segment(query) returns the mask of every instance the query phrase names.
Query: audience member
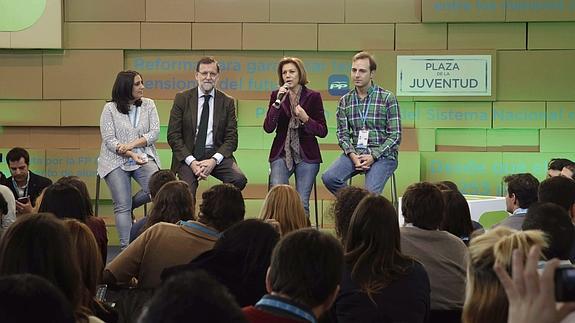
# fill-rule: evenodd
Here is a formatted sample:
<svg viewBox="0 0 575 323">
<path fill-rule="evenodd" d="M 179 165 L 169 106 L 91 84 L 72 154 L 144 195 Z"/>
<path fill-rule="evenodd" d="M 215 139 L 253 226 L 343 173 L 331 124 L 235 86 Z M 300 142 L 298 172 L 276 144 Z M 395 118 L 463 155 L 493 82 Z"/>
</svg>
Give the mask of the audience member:
<svg viewBox="0 0 575 323">
<path fill-rule="evenodd" d="M 19 274 L 0 277 L 0 322 L 32 322 L 55 323 L 75 323 L 74 313 L 70 304 L 61 291 L 44 278 L 30 274 Z"/>
<path fill-rule="evenodd" d="M 43 193 L 38 211 L 42 213 L 53 213 L 58 219 L 71 218 L 76 219 L 83 223 L 85 223 L 89 213 L 82 195 L 78 189 L 70 184 L 62 183 L 58 183 L 58 182 L 47 187 Z"/>
<path fill-rule="evenodd" d="M 459 189 L 457 185 L 453 182 L 448 180 L 443 180 L 445 181 L 441 181 L 434 183 L 440 190 L 447 190 L 458 191 L 459 193 Z"/>
<path fill-rule="evenodd" d="M 336 193 L 336 199 L 333 205 L 332 213 L 334 217 L 335 229 L 336 234 L 342 243 L 345 243 L 347 232 L 351 218 L 359 202 L 365 197 L 370 194 L 366 189 L 353 186 L 349 186 L 341 189 Z"/>
<path fill-rule="evenodd" d="M 177 224 L 161 222 L 151 227 L 142 234 L 111 262 L 107 266 L 104 272 L 104 282 L 111 284 L 119 283 L 127 284 L 134 278 L 138 279 L 137 287 L 142 288 L 156 288 L 161 284 L 160 275 L 163 269 L 174 266 L 188 263 L 204 252 L 211 249 L 223 231 L 244 218 L 245 210 L 245 204 L 240 190 L 231 184 L 218 184 L 203 193 L 198 220 L 182 221 Z"/>
<path fill-rule="evenodd" d="M 151 200 L 153 200 L 157 193 L 163 185 L 171 181 L 177 180 L 175 174 L 170 170 L 163 169 L 155 172 L 150 178 L 148 184 L 148 188 Z M 146 216 L 137 221 L 133 224 L 130 230 L 130 237 L 129 241 L 130 243 L 137 238 L 141 232 L 147 221 Z"/>
<path fill-rule="evenodd" d="M 292 186 L 280 184 L 273 187 L 268 193 L 262 206 L 260 214 L 260 219 L 265 220 L 274 220 L 280 223 L 281 235 L 285 235 L 293 231 L 310 226 L 309 219 L 306 214 L 301 200 L 297 191 Z"/>
<path fill-rule="evenodd" d="M 63 222 L 68 229 L 70 234 L 72 245 L 72 249 L 76 257 L 79 266 L 83 288 L 80 296 L 82 306 L 89 309 L 97 317 L 108 323 L 117 322 L 117 316 L 114 311 L 103 303 L 95 299 L 98 285 L 100 284 L 103 264 L 95 237 L 88 226 L 74 219 L 68 219 Z"/>
<path fill-rule="evenodd" d="M 406 190 L 402 199 L 402 212 L 405 219 L 405 226 L 401 228 L 401 249 L 404 254 L 414 257 L 424 265 L 429 277 L 431 288 L 431 310 L 457 310 L 463 307 L 465 293 L 466 271 L 468 260 L 467 248 L 461 239 L 447 232 L 438 230 L 443 218 L 444 204 L 441 192 L 435 185 L 425 182 L 411 184 Z"/>
<path fill-rule="evenodd" d="M 57 180 L 57 183 L 69 184 L 78 189 L 81 194 L 88 212 L 85 223 L 91 230 L 97 242 L 101 255 L 102 263 L 105 263 L 107 256 L 107 247 L 108 239 L 106 225 L 103 219 L 95 216 L 93 211 L 91 199 L 86 185 L 78 176 L 66 176 Z"/>
<path fill-rule="evenodd" d="M 470 263 L 468 277 L 468 283 L 465 304 L 463 312 L 463 323 L 481 323 L 485 322 L 504 323 L 508 321 L 508 304 L 503 287 L 499 282 L 493 268 L 496 265 L 511 271 L 512 251 L 518 249 L 526 252 L 534 245 L 542 247 L 546 246 L 543 232 L 537 230 L 523 231 L 516 231 L 507 227 L 498 227 L 472 240 L 469 247 L 470 255 Z"/>
<path fill-rule="evenodd" d="M 541 252 L 539 245 L 531 246 L 526 263 L 524 265 L 524 253 L 520 250 L 514 250 L 513 253 L 511 270 L 499 264 L 494 265 L 494 269 L 505 291 L 509 305 L 507 323 L 547 323 L 570 322 L 569 318 L 575 309 L 575 303 L 564 303 L 560 304 L 555 302 L 555 280 L 554 282 L 555 271 L 559 266 L 559 261 L 555 259 L 551 260 L 545 264 L 542 274 L 538 274 L 538 264 Z M 508 275 L 510 270 L 513 274 L 513 279 Z"/>
<path fill-rule="evenodd" d="M 458 237 L 459 237 L 467 246 L 474 231 L 479 230 L 483 233 L 483 227 L 477 222 L 471 220 L 471 214 L 468 203 L 464 196 L 459 191 L 447 190 L 443 190 L 441 191 L 445 205 L 444 206 L 444 213 L 442 221 L 440 225 L 440 229 L 449 232 Z"/>
<path fill-rule="evenodd" d="M 63 222 L 51 214 L 41 213 L 21 216 L 5 233 L 0 242 L 0 276 L 26 273 L 38 275 L 47 279 L 60 289 L 71 304 L 78 321 L 86 321 L 91 313 L 88 309 L 81 307 L 82 284 L 80 271 L 75 254 L 73 250 L 69 232 Z"/>
<path fill-rule="evenodd" d="M 343 252 L 340 244 L 336 239 L 325 233 L 309 228 L 295 231 L 285 236 L 276 246 L 272 254 L 271 263 L 266 278 L 266 288 L 269 294 L 265 296 L 253 306 L 245 307 L 243 311 L 249 322 L 257 323 L 262 322 L 288 323 L 295 322 L 314 322 L 330 308 L 338 292 L 343 269 Z"/>
<path fill-rule="evenodd" d="M 529 206 L 537 201 L 537 194 L 539 185 L 539 181 L 531 173 L 519 173 L 505 176 L 503 180 L 507 185 L 507 193 L 505 197 L 506 201 L 506 210 L 513 215 L 506 218 L 497 225 L 506 226 L 516 230 L 520 230 Z"/>
<path fill-rule="evenodd" d="M 0 219 L 1 223 L 0 228 L 0 236 L 16 219 L 15 203 L 15 199 L 9 188 L 3 185 L 0 185 Z"/>
<path fill-rule="evenodd" d="M 153 200 L 154 205 L 153 206 L 149 216 L 146 217 L 146 221 L 140 232 L 136 233 L 134 237 L 130 237 L 131 241 L 135 240 L 141 233 L 155 224 L 162 222 L 172 223 L 174 224 L 182 221 L 195 220 L 194 213 L 194 202 L 187 183 L 183 181 L 172 181 L 163 185 Z"/>
<path fill-rule="evenodd" d="M 16 200 L 16 211 L 20 214 L 31 213 L 36 204 L 36 200 L 42 190 L 53 183 L 50 179 L 36 174 L 29 170 L 29 166 L 30 158 L 28 152 L 24 149 L 19 147 L 15 147 L 8 152 L 6 156 L 6 161 L 9 167 L 11 175 L 7 180 L 9 184 L 8 186 L 12 192 Z"/>
<path fill-rule="evenodd" d="M 523 230 L 540 230 L 545 233 L 548 244 L 547 248 L 543 249 L 543 253 L 546 259 L 557 258 L 563 260 L 568 260 L 575 241 L 575 229 L 567 212 L 561 207 L 553 203 L 535 203 L 529 208 L 522 227 Z"/>
<path fill-rule="evenodd" d="M 540 185 L 538 192 L 538 198 L 539 202 L 549 202 L 557 204 L 566 210 L 575 224 L 575 181 L 573 181 L 561 176 L 545 179 Z"/>
<path fill-rule="evenodd" d="M 393 206 L 385 197 L 372 195 L 364 198 L 357 207 L 352 217 L 344 247 L 345 251 L 345 269 L 340 290 L 331 312 L 337 316 L 337 322 L 427 322 L 430 308 L 430 285 L 428 276 L 423 266 L 412 258 L 403 254 L 400 249 L 400 234 L 397 213 Z"/>
<path fill-rule="evenodd" d="M 575 180 L 575 163 L 570 164 L 566 165 L 565 165 L 561 171 L 561 176 L 566 177 L 572 180 Z"/>
<path fill-rule="evenodd" d="M 265 279 L 267 269 L 270 264 L 271 254 L 273 249 L 279 240 L 279 233 L 269 224 L 256 219 L 249 219 L 240 222 L 227 229 L 216 243 L 213 249 L 202 254 L 188 264 L 165 269 L 162 275 L 162 280 L 182 271 L 195 270 L 204 270 L 222 284 L 228 288 L 229 292 L 233 295 L 240 306 L 254 305 L 260 298 L 266 294 Z"/>
<path fill-rule="evenodd" d="M 547 178 L 552 177 L 560 176 L 562 170 L 566 165 L 573 164 L 571 160 L 563 158 L 554 158 L 549 161 L 547 168 Z"/>
<path fill-rule="evenodd" d="M 156 291 L 149 303 L 145 307 L 137 323 L 169 323 L 192 322 L 229 323 L 240 323 L 247 322 L 235 300 L 222 285 L 202 271 L 182 272 L 172 277 Z"/>
</svg>

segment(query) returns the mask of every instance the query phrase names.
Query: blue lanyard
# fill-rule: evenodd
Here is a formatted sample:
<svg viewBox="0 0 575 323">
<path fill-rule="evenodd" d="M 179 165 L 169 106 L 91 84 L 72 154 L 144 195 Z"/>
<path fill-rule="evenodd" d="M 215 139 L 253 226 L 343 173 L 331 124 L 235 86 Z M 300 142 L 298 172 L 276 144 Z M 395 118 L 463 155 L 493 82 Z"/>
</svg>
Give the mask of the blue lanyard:
<svg viewBox="0 0 575 323">
<path fill-rule="evenodd" d="M 368 116 L 370 101 L 371 103 L 371 96 L 369 92 L 365 100 L 363 111 L 358 111 L 360 116 L 360 119 L 364 129 L 366 128 L 366 121 Z M 355 105 L 358 106 L 360 105 L 358 92 L 356 90 L 355 101 Z"/>
<path fill-rule="evenodd" d="M 280 309 L 288 312 L 304 319 L 310 322 L 315 323 L 317 322 L 316 318 L 308 312 L 301 309 L 300 308 L 278 300 L 266 298 L 265 297 L 256 303 L 256 307 L 259 306 L 267 306 Z"/>
<path fill-rule="evenodd" d="M 206 234 L 214 237 L 219 238 L 223 235 L 220 233 L 212 229 L 206 227 L 194 222 L 184 221 L 179 221 L 178 224 L 184 226 L 198 230 Z"/>
<path fill-rule="evenodd" d="M 14 178 L 13 176 L 12 178 L 12 184 L 18 197 L 26 197 L 28 192 L 29 183 L 30 177 L 30 172 L 28 172 L 27 176 L 26 185 L 24 190 L 24 194 L 21 196 L 19 196 L 19 188 Z"/>
</svg>

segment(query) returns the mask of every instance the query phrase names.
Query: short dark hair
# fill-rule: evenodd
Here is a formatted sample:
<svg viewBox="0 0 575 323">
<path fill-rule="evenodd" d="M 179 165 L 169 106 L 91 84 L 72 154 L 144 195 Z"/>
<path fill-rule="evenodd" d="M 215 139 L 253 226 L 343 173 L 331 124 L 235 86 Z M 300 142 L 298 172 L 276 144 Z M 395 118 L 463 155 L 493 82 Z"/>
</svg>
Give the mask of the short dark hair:
<svg viewBox="0 0 575 323">
<path fill-rule="evenodd" d="M 353 214 L 357 206 L 363 198 L 370 194 L 366 189 L 353 186 L 349 186 L 339 190 L 336 194 L 336 199 L 332 208 L 332 213 L 334 217 L 336 234 L 343 243 L 345 241 L 350 221 Z"/>
<path fill-rule="evenodd" d="M 129 101 L 133 100 L 134 98 L 132 94 L 133 93 L 134 79 L 136 76 L 140 76 L 144 80 L 139 72 L 130 70 L 126 70 L 118 73 L 112 89 L 112 97 L 111 102 L 117 103 L 116 104 L 117 111 L 123 114 L 128 114 L 129 110 Z M 137 106 L 141 106 L 142 103 L 141 98 L 133 103 Z"/>
<path fill-rule="evenodd" d="M 446 190 L 459 191 L 457 184 L 452 181 L 446 180 L 442 180 L 444 181 L 441 181 L 434 183 L 440 190 Z"/>
<path fill-rule="evenodd" d="M 514 195 L 518 201 L 519 207 L 522 208 L 529 208 L 530 205 L 537 201 L 537 193 L 539 186 L 539 180 L 530 173 L 520 173 L 516 174 L 512 174 L 504 177 L 503 180 L 507 184 L 507 188 L 508 196 Z"/>
<path fill-rule="evenodd" d="M 194 321 L 203 322 L 225 323 L 230 322 L 247 322 L 242 311 L 233 297 L 224 287 L 203 271 L 186 271 L 171 277 L 155 292 L 153 297 L 144 308 L 138 322 L 143 323 L 161 322 L 166 323 L 176 323 L 189 321 L 192 314 Z"/>
<path fill-rule="evenodd" d="M 283 81 L 282 72 L 283 66 L 289 63 L 291 63 L 295 65 L 298 71 L 299 77 L 299 84 L 304 85 L 308 83 L 307 74 L 306 69 L 305 71 L 305 66 L 302 60 L 296 57 L 284 57 L 279 63 L 277 69 L 278 79 L 278 83 L 281 87 L 285 82 Z"/>
<path fill-rule="evenodd" d="M 206 56 L 201 58 L 198 61 L 196 67 L 196 72 L 199 72 L 200 65 L 207 64 L 205 65 L 215 63 L 217 68 L 217 72 L 219 73 L 220 72 L 220 68 L 219 63 L 213 56 Z"/>
<path fill-rule="evenodd" d="M 441 191 L 434 185 L 428 182 L 422 182 L 418 183 L 415 183 L 408 186 L 402 198 L 402 213 L 406 223 L 410 223 L 419 228 L 429 230 L 434 230 L 438 229 L 443 219 L 444 203 Z"/>
<path fill-rule="evenodd" d="M 549 202 L 554 203 L 564 208 L 566 211 L 571 212 L 572 207 L 575 202 L 575 181 L 565 177 L 559 176 L 546 179 L 539 185 L 538 198 L 539 202 Z"/>
<path fill-rule="evenodd" d="M 464 196 L 459 191 L 447 190 L 441 191 L 444 201 L 444 215 L 440 227 L 441 230 L 447 231 L 460 238 L 469 237 L 473 231 L 473 225 L 471 219 L 471 214 L 468 203 Z"/>
<path fill-rule="evenodd" d="M 571 177 L 567 177 L 573 180 L 575 180 L 575 164 L 567 164 L 569 165 L 565 165 L 564 168 L 565 168 L 572 172 L 572 173 Z"/>
<path fill-rule="evenodd" d="M 208 225 L 221 232 L 225 230 L 234 224 L 244 219 L 245 213 L 245 203 L 241 192 L 238 188 L 231 184 L 224 183 L 213 186 L 202 194 L 202 201 L 199 208 L 200 212 L 198 221 Z"/>
<path fill-rule="evenodd" d="M 156 195 L 162 186 L 168 182 L 177 180 L 176 175 L 171 170 L 167 169 L 163 169 L 157 171 L 153 174 L 151 176 L 148 183 L 148 189 L 152 200 Z"/>
<path fill-rule="evenodd" d="M 528 210 L 522 225 L 522 230 L 540 230 L 545 233 L 549 245 L 543 252 L 547 259 L 557 258 L 567 260 L 569 259 L 574 240 L 575 233 L 575 229 L 568 213 L 559 205 L 552 203 L 534 203 Z"/>
<path fill-rule="evenodd" d="M 554 170 L 561 171 L 563 167 L 568 166 L 566 165 L 574 164 L 574 162 L 568 159 L 564 158 L 553 158 L 548 162 L 547 169 L 550 170 Z"/>
<path fill-rule="evenodd" d="M 13 148 L 7 153 L 6 158 L 6 163 L 8 164 L 11 162 L 16 162 L 20 160 L 23 157 L 25 162 L 28 166 L 30 159 L 29 154 L 24 148 L 18 147 L 14 147 L 16 148 Z"/>
<path fill-rule="evenodd" d="M 88 189 L 85 182 L 81 180 L 78 176 L 66 176 L 57 180 L 57 183 L 69 184 L 79 190 L 79 191 L 83 197 L 89 216 L 93 216 L 94 215 L 93 211 L 92 204 Z"/>
<path fill-rule="evenodd" d="M 45 189 L 43 195 L 38 211 L 45 213 L 51 213 L 60 218 L 73 218 L 85 223 L 86 219 L 89 214 L 85 201 L 81 193 L 77 188 L 70 184 L 58 182 L 53 184 L 52 184 Z"/>
<path fill-rule="evenodd" d="M 340 282 L 343 268 L 343 253 L 341 245 L 334 237 L 314 229 L 307 228 L 294 231 L 286 235 L 276 246 L 273 252 L 268 277 L 268 282 L 273 292 L 285 295 L 295 302 L 312 308 L 322 304 L 335 290 Z"/>
<path fill-rule="evenodd" d="M 32 274 L 17 274 L 0 277 L 0 322 L 37 322 L 70 323 L 76 322 L 73 309 L 63 293 L 46 279 Z M 29 310 L 32 304 L 34 310 Z"/>
<path fill-rule="evenodd" d="M 377 64 L 373 55 L 370 53 L 366 51 L 361 51 L 353 56 L 352 62 L 355 62 L 356 60 L 365 59 L 369 59 L 370 71 L 375 71 L 377 68 Z"/>
</svg>

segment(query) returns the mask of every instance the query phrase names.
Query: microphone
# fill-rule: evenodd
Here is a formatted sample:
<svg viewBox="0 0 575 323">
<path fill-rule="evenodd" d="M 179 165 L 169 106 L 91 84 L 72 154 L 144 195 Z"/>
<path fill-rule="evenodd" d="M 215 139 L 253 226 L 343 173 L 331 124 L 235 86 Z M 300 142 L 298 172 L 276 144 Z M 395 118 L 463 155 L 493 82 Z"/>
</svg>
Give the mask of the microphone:
<svg viewBox="0 0 575 323">
<path fill-rule="evenodd" d="M 287 92 L 282 92 L 284 93 L 278 93 L 278 95 L 275 101 L 272 105 L 277 108 L 279 108 L 282 101 L 284 97 Z M 287 88 L 287 85 L 286 87 L 284 83 L 284 88 L 288 89 Z"/>
</svg>

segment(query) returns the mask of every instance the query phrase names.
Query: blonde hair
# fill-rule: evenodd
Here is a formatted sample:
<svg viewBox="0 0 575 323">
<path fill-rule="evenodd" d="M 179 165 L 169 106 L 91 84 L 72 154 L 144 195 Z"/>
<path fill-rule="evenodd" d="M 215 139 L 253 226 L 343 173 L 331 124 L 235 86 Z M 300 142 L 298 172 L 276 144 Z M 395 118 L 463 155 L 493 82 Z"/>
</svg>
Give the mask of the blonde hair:
<svg viewBox="0 0 575 323">
<path fill-rule="evenodd" d="M 543 232 L 538 230 L 518 231 L 505 227 L 500 226 L 471 240 L 469 248 L 470 261 L 468 271 L 468 278 L 465 303 L 463 310 L 463 323 L 477 323 L 484 322 L 503 323 L 507 322 L 508 310 L 508 302 L 505 292 L 493 270 L 493 265 L 498 264 L 511 273 L 512 254 L 515 249 L 521 250 L 524 254 L 528 254 L 531 246 L 537 245 L 544 249 L 547 245 L 546 239 Z"/>
<path fill-rule="evenodd" d="M 276 185 L 268 192 L 260 213 L 260 219 L 265 220 L 272 219 L 279 222 L 282 236 L 288 233 L 302 228 L 309 227 L 310 225 L 298 192 L 292 187 L 288 185 Z"/>
</svg>

